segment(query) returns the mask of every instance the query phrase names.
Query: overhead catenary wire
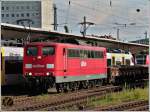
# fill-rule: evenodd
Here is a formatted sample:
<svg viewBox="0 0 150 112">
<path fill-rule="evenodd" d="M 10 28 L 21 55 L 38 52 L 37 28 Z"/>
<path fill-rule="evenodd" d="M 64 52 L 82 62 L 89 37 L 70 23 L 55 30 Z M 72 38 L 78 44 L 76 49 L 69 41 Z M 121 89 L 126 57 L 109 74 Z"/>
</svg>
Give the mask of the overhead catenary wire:
<svg viewBox="0 0 150 112">
<path fill-rule="evenodd" d="M 83 5 L 77 3 L 78 5 L 78 7 L 88 9 L 89 11 L 86 10 L 87 14 L 88 12 L 89 14 L 88 18 L 95 19 L 95 17 L 91 17 L 90 15 L 94 13 L 92 12 L 96 10 L 98 13 L 99 10 L 94 9 L 90 7 L 87 7 Z M 74 11 L 77 13 L 78 12 L 78 14 L 76 14 L 77 17 L 79 17 L 77 15 L 80 15 L 82 11 L 84 14 L 86 12 L 83 12 L 83 10 L 78 9 L 79 11 Z M 126 20 L 124 21 L 129 21 L 129 18 L 125 18 L 127 17 L 123 18 L 125 17 L 122 18 L 118 18 L 123 16 L 118 16 L 120 17 L 117 16 L 117 19 Z M 105 10 L 103 13 L 103 14 L 108 15 Z M 95 13 L 94 16 L 96 16 L 98 14 L 94 12 Z M 131 21 L 135 21 L 135 17 L 134 19 Z M 116 17 L 115 15 L 112 16 Z M 71 3 L 74 4 L 74 3 L 75 2 Z M 143 22 L 142 20 L 142 22 L 141 25 Z M 61 3 L 61 5 L 62 5 L 62 4 Z M 80 5 L 81 5 L 81 6 L 80 7 Z M 91 13 L 90 14 L 90 12 L 91 12 Z M 113 21 L 113 20 L 112 19 L 112 21 Z M 140 19 L 140 21 L 141 21 L 141 20 Z M 138 22 L 138 21 L 137 20 L 137 22 Z"/>
<path fill-rule="evenodd" d="M 95 8 L 89 7 L 89 6 L 78 3 L 77 3 L 72 0 L 72 5 L 76 5 L 75 4 L 79 7 L 88 9 L 89 10 L 97 10 L 97 12 L 100 12 L 106 15 L 109 14 L 120 19 L 125 20 L 131 21 L 132 20 L 133 21 L 137 18 L 132 18 L 134 17 L 130 18 L 122 16 L 119 15 L 119 16 L 115 14 L 109 13 L 107 13 L 109 12 L 105 10 L 104 12 L 104 10 L 100 10 Z M 141 22 L 143 22 L 142 20 Z M 102 2 L 102 1 L 101 0 L 101 2 Z M 78 8 L 78 10 L 79 10 L 79 9 Z M 88 12 L 89 12 L 89 11 L 88 10 Z"/>
<path fill-rule="evenodd" d="M 99 9 L 96 8 L 98 7 L 93 8 L 89 6 L 91 5 L 87 6 L 86 4 L 77 3 L 73 0 L 68 0 L 71 1 L 71 12 L 70 9 L 68 14 L 67 14 L 65 10 L 61 7 L 62 5 L 62 3 L 59 3 L 61 9 L 58 11 L 62 11 L 60 12 L 66 13 L 64 17 L 62 17 L 66 19 L 64 19 L 64 23 L 68 23 L 68 20 L 71 27 L 72 25 L 77 26 L 76 24 L 80 21 L 82 21 L 82 17 L 79 17 L 83 14 L 90 16 L 88 17 L 87 18 L 92 21 L 92 20 L 97 17 L 95 16 L 101 13 L 105 15 L 109 15 L 109 13 L 111 17 L 112 15 L 112 18 L 116 18 L 116 22 L 117 21 L 119 20 L 120 24 L 121 22 L 120 23 L 121 19 L 124 23 L 125 24 L 131 23 L 131 21 L 135 21 L 135 16 L 134 19 L 131 15 L 131 17 L 126 17 L 123 15 L 118 15 L 118 13 L 116 14 L 112 13 L 108 11 L 109 12 Z M 113 22 L 115 19 L 110 19 L 109 22 L 105 23 L 98 23 L 98 20 L 97 22 L 93 28 L 96 29 L 113 29 L 114 25 Z M 148 28 L 148 25 L 146 25 L 146 21 L 140 20 L 137 17 L 136 21 L 136 25 L 132 26 L 128 26 L 128 28 Z M 77 7 L 75 8 L 79 10 L 76 10 L 75 11 L 74 7 Z M 145 18 L 143 19 L 148 19 L 146 18 Z M 67 7 L 66 10 L 68 9 Z M 107 9 L 109 10 L 108 7 Z M 66 16 L 68 15 L 68 17 Z M 80 8 L 77 8 L 78 7 Z M 91 16 L 92 15 L 94 16 Z"/>
<path fill-rule="evenodd" d="M 122 16 L 119 15 L 119 16 L 116 14 L 108 13 L 108 11 L 103 11 L 105 10 L 93 8 L 86 5 L 80 4 L 81 3 L 77 3 L 73 1 L 72 0 L 72 5 L 75 5 L 81 8 L 83 8 L 89 11 L 86 11 L 89 13 L 91 10 L 93 14 L 93 10 L 94 12 L 96 9 L 97 13 L 96 14 L 99 12 L 103 13 L 105 15 L 109 15 L 110 14 L 112 16 L 117 18 L 118 19 L 124 20 L 127 21 L 135 21 L 136 18 L 132 18 L 134 17 L 130 18 Z M 141 22 L 142 25 L 143 21 L 138 20 Z M 79 10 L 79 9 L 78 8 L 78 10 Z M 80 11 L 81 11 L 81 10 L 80 9 Z M 80 12 L 79 11 L 79 13 L 80 13 Z"/>
<path fill-rule="evenodd" d="M 105 15 L 109 15 L 109 14 L 114 17 L 118 17 L 120 19 L 130 21 L 134 21 L 135 18 L 130 18 L 122 16 L 116 15 L 117 14 L 108 13 L 108 12 L 101 9 L 102 10 L 94 8 L 93 8 L 86 5 L 81 4 L 79 3 L 73 2 L 71 3 L 75 5 L 75 3 L 78 7 L 85 8 L 89 10 L 95 10 L 95 11 L 103 13 Z M 139 19 L 139 21 L 140 21 L 140 20 Z M 142 22 L 143 22 L 143 21 L 142 20 Z"/>
<path fill-rule="evenodd" d="M 112 23 L 109 24 L 109 23 L 104 24 L 102 23 L 97 24 L 96 22 L 95 26 L 106 27 L 112 27 L 113 26 L 114 28 L 114 24 Z M 145 25 L 140 24 L 132 26 L 130 25 L 131 26 L 127 25 L 128 28 L 134 28 L 139 27 L 137 28 L 143 27 L 147 27 L 148 29 L 149 25 Z M 77 22 L 81 21 L 80 20 L 79 18 L 75 18 L 74 16 L 69 17 L 71 18 L 70 21 L 77 24 Z M 60 17 L 65 19 L 65 15 L 57 15 Z M 65 22 L 62 24 L 67 24 Z M 123 28 L 122 26 L 118 26 L 118 27 L 122 27 Z"/>
<path fill-rule="evenodd" d="M 71 4 L 70 0 L 69 0 L 68 5 L 68 7 L 66 13 L 66 18 L 65 23 L 68 24 L 69 16 Z"/>
<path fill-rule="evenodd" d="M 90 31 L 90 30 L 94 29 L 92 30 L 96 29 L 95 30 L 100 32 L 105 30 L 107 32 L 112 32 L 113 29 L 114 31 L 113 32 L 117 31 L 114 29 L 117 29 L 117 26 L 112 26 L 109 24 L 105 25 L 107 24 L 100 25 L 102 24 L 97 24 L 93 27 L 91 28 L 93 29 L 89 29 L 89 33 Z M 146 26 L 142 25 L 137 25 L 136 27 L 134 26 L 127 26 L 127 27 L 126 30 L 123 30 L 124 29 L 126 28 L 122 27 L 119 27 L 119 29 L 122 29 L 123 32 L 127 30 L 129 31 L 130 31 L 130 33 L 132 33 L 132 34 L 136 32 L 132 31 L 132 32 L 130 30 L 131 27 L 132 29 L 135 28 L 133 29 L 138 28 L 144 28 L 142 27 L 146 28 L 149 26 L 147 25 L 148 26 L 144 25 Z M 76 24 L 76 20 L 75 22 L 76 18 L 72 18 L 70 22 L 72 21 L 72 25 L 70 26 L 70 30 L 74 31 L 73 30 L 73 29 L 76 30 L 78 29 L 78 24 Z M 60 16 L 61 18 L 65 18 L 65 16 Z M 59 25 L 59 27 L 63 27 L 63 25 Z"/>
</svg>

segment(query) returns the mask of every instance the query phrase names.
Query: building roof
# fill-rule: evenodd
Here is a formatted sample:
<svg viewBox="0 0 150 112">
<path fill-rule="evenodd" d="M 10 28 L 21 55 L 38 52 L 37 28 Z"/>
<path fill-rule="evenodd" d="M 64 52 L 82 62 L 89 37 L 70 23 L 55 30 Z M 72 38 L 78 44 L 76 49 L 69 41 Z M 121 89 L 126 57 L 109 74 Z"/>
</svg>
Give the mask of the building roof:
<svg viewBox="0 0 150 112">
<path fill-rule="evenodd" d="M 129 43 L 116 40 L 107 39 L 103 38 L 94 37 L 90 36 L 83 37 L 79 35 L 69 34 L 71 33 L 65 33 L 54 31 L 52 31 L 40 28 L 36 28 L 30 27 L 32 28 L 20 26 L 18 25 L 14 25 L 5 23 L 1 23 L 2 30 L 3 29 L 7 30 L 6 29 L 10 31 L 10 30 L 12 31 L 16 31 L 19 33 L 17 34 L 21 36 L 18 37 L 22 36 L 20 37 L 24 38 L 23 35 L 23 33 L 21 32 L 28 33 L 26 32 L 40 33 L 47 34 L 51 34 L 59 36 L 64 36 L 69 38 L 70 37 L 78 38 L 79 39 L 83 39 L 88 38 L 86 39 L 96 40 L 105 41 L 113 43 L 118 43 L 128 45 L 138 46 L 149 47 L 149 45 L 145 45 L 136 43 Z M 8 33 L 7 35 L 8 39 L 10 35 L 11 36 L 14 34 L 9 35 Z"/>
</svg>

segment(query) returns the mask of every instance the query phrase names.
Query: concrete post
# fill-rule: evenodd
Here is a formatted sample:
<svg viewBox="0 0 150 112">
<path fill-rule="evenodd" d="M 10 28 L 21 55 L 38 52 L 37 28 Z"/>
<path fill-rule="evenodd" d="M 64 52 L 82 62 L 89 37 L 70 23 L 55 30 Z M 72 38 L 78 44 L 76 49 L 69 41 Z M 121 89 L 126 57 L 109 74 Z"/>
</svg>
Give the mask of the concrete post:
<svg viewBox="0 0 150 112">
<path fill-rule="evenodd" d="M 42 18 L 41 16 L 42 25 L 41 25 L 43 29 L 52 31 L 53 29 L 53 25 L 52 27 L 53 21 L 53 0 L 41 0 L 41 14 Z"/>
</svg>

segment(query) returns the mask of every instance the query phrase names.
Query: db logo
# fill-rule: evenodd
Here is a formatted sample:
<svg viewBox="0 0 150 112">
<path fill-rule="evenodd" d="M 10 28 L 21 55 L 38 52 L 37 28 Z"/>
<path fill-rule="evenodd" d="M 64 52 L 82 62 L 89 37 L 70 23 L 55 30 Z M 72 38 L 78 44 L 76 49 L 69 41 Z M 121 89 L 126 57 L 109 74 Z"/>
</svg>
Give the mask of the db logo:
<svg viewBox="0 0 150 112">
<path fill-rule="evenodd" d="M 81 61 L 81 67 L 83 67 L 87 66 L 87 63 L 85 61 Z"/>
</svg>

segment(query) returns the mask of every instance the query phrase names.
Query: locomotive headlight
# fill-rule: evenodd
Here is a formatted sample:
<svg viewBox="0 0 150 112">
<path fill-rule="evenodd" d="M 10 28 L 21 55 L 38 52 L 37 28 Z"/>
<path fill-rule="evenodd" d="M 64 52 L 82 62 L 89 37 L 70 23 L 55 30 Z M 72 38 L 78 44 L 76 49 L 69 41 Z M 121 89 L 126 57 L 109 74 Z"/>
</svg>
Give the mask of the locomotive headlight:
<svg viewBox="0 0 150 112">
<path fill-rule="evenodd" d="M 51 74 L 48 72 L 45 74 L 48 76 Z"/>
<path fill-rule="evenodd" d="M 31 74 L 33 73 L 29 72 L 29 76 L 33 75 Z"/>
<path fill-rule="evenodd" d="M 41 59 L 43 57 L 39 56 L 38 55 L 37 59 Z"/>
<path fill-rule="evenodd" d="M 25 64 L 25 68 L 32 68 L 32 64 Z"/>
</svg>

